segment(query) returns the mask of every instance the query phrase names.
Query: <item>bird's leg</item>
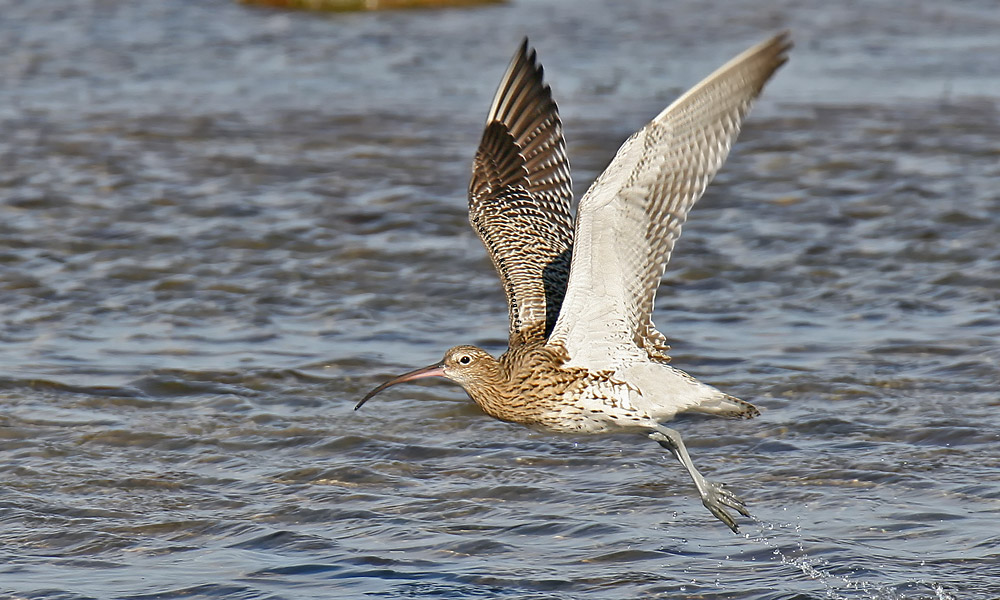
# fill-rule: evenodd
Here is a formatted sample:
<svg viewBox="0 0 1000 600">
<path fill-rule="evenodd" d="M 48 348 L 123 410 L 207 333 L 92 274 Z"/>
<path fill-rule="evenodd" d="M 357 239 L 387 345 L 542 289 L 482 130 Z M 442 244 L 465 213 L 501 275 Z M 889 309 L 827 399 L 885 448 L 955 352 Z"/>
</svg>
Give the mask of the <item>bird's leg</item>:
<svg viewBox="0 0 1000 600">
<path fill-rule="evenodd" d="M 672 429 L 658 425 L 655 430 L 649 433 L 648 437 L 670 451 L 687 470 L 697 489 L 705 506 L 720 520 L 726 524 L 733 532 L 738 533 L 738 527 L 733 519 L 726 511 L 724 507 L 728 506 L 746 517 L 750 516 L 744 502 L 720 484 L 714 484 L 705 479 L 696 468 L 691 459 L 679 433 Z"/>
</svg>

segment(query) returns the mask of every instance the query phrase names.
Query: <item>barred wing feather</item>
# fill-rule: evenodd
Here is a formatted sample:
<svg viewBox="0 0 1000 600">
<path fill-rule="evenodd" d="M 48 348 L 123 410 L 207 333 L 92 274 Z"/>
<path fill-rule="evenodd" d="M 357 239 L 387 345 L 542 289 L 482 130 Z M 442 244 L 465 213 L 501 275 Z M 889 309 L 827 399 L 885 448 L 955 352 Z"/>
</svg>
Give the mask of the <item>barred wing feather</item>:
<svg viewBox="0 0 1000 600">
<path fill-rule="evenodd" d="M 752 103 L 775 70 L 784 63 L 791 44 L 784 33 L 744 51 L 671 104 L 651 122 L 626 141 L 608 167 L 581 200 L 577 215 L 570 277 L 562 309 L 548 343 L 565 347 L 570 357 L 569 365 L 604 370 L 643 360 L 667 361 L 666 338 L 654 327 L 651 317 L 656 290 L 688 213 L 724 161 Z"/>
<path fill-rule="evenodd" d="M 543 341 L 555 324 L 567 285 L 572 241 L 572 225 L 570 210 L 572 195 L 570 173 L 560 119 L 549 88 L 543 81 L 543 71 L 525 40 L 511 62 L 498 88 L 474 162 L 469 191 L 469 219 L 491 257 L 508 299 L 511 347 L 530 341 Z"/>
</svg>

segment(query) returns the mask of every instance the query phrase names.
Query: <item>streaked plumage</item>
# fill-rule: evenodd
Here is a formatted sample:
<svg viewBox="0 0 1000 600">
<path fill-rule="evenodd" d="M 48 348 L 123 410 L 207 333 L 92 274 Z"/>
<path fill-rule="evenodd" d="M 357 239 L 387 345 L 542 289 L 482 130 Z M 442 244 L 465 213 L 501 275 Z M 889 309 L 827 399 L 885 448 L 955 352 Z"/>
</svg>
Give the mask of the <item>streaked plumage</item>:
<svg viewBox="0 0 1000 600">
<path fill-rule="evenodd" d="M 750 516 L 741 500 L 720 485 L 710 483 L 694 468 L 679 433 L 660 424 L 685 411 L 748 419 L 759 414 L 753 405 L 728 395 L 668 365 L 666 338 L 650 320 L 656 291 L 688 213 L 724 161 L 751 104 L 775 70 L 785 62 L 791 45 L 785 33 L 744 51 L 678 99 L 624 143 L 611 163 L 581 199 L 573 228 L 570 217 L 570 174 L 558 113 L 540 67 L 525 41 L 509 66 L 496 95 L 474 163 L 470 192 L 470 220 L 489 252 L 507 295 L 510 313 L 510 348 L 498 360 L 473 345 L 449 349 L 441 363 L 399 376 L 377 387 L 356 406 L 393 384 L 440 375 L 460 384 L 484 412 L 496 418 L 558 432 L 593 433 L 632 431 L 642 433 L 669 449 L 686 468 L 708 509 L 736 532 L 738 527 L 725 508 Z"/>
</svg>

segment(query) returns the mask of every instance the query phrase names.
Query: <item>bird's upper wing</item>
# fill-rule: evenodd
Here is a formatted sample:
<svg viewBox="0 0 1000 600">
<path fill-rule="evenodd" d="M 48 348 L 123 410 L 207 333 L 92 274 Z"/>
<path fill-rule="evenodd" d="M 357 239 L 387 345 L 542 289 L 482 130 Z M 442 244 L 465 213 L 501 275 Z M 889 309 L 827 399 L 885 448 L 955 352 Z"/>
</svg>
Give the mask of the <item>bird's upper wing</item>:
<svg viewBox="0 0 1000 600">
<path fill-rule="evenodd" d="M 600 369 L 613 368 L 633 359 L 668 360 L 665 336 L 654 328 L 651 318 L 655 294 L 677 238 L 688 213 L 724 161 L 751 104 L 775 70 L 785 62 L 791 45 L 785 33 L 744 51 L 679 98 L 652 121 L 626 141 L 608 167 L 581 199 L 575 226 L 574 248 L 567 294 L 548 344 L 563 346 L 568 351 L 571 365 Z"/>
<path fill-rule="evenodd" d="M 572 238 L 570 169 L 566 155 L 561 122 L 549 88 L 543 81 L 543 71 L 526 39 L 511 62 L 500 84 L 488 116 L 485 130 L 474 161 L 469 191 L 469 220 L 489 252 L 507 296 L 509 307 L 511 347 L 532 340 L 543 340 L 554 325 L 563 299 L 568 278 Z"/>
</svg>

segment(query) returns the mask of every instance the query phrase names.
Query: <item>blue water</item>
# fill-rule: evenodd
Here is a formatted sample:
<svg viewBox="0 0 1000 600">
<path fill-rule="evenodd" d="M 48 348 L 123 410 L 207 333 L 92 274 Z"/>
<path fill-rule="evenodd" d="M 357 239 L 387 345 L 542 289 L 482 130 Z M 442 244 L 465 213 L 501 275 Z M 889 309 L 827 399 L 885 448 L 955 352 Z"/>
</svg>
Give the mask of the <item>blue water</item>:
<svg viewBox="0 0 1000 600">
<path fill-rule="evenodd" d="M 77 1 L 0 4 L 0 598 L 493 598 L 988 599 L 1000 597 L 1000 195 L 1000 74 L 997 12 L 991 2 L 833 5 L 821 2 L 524 1 L 477 9 L 317 15 L 256 9 L 221 0 L 187 3 Z M 686 226 L 659 294 L 655 319 L 672 344 L 674 365 L 765 410 L 752 422 L 686 418 L 675 421 L 702 472 L 736 490 L 755 514 L 735 536 L 702 507 L 684 471 L 658 446 L 637 436 L 552 437 L 489 419 L 447 382 L 399 386 L 354 413 L 355 401 L 387 376 L 430 363 L 458 342 L 503 352 L 507 326 L 503 293 L 464 212 L 469 165 L 495 85 L 523 34 L 536 45 L 564 117 L 576 188 L 581 194 L 624 139 L 682 91 L 741 49 L 787 27 L 798 45 L 752 114 L 732 156 Z"/>
</svg>

